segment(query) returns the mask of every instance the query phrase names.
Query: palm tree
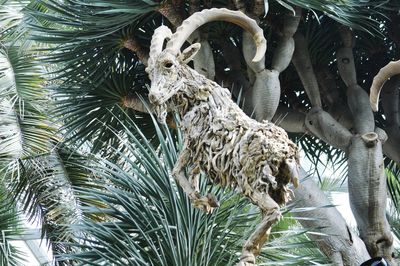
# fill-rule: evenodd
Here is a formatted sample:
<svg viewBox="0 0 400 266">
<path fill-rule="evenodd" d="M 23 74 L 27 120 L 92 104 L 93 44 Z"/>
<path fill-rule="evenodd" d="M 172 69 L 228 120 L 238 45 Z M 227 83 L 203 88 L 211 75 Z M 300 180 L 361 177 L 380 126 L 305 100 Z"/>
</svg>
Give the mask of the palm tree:
<svg viewBox="0 0 400 266">
<path fill-rule="evenodd" d="M 149 43 L 155 28 L 162 24 L 174 29 L 193 12 L 210 7 L 226 7 L 240 10 L 255 18 L 263 29 L 269 45 L 265 65 L 276 71 L 272 78 L 267 70 L 255 71 L 245 58 L 250 58 L 247 39 L 238 28 L 226 23 L 214 23 L 200 29 L 199 36 L 205 56 L 211 54 L 214 60 L 207 62 L 205 74 L 228 87 L 246 111 L 260 120 L 270 118 L 291 133 L 308 156 L 318 165 L 321 152 L 337 163 L 347 154 L 349 191 L 362 239 L 347 229 L 345 223 L 323 227 L 325 218 L 335 212 L 334 208 L 313 208 L 294 216 L 311 230 L 320 232 L 310 236 L 330 260 L 339 264 L 352 265 L 371 256 L 384 255 L 389 260 L 393 248 L 385 218 L 386 186 L 385 181 L 368 188 L 369 180 L 386 180 L 379 171 L 366 173 L 365 169 L 377 169 L 385 156 L 385 162 L 396 173 L 400 156 L 397 147 L 399 122 L 395 115 L 398 105 L 397 78 L 389 82 L 382 102 L 384 109 L 374 116 L 365 102 L 366 92 L 379 69 L 398 56 L 397 15 L 395 1 L 364 2 L 318 1 L 178 1 L 46 1 L 5 1 L 0 12 L 0 165 L 3 169 L 2 182 L 31 218 L 40 217 L 46 237 L 51 240 L 53 251 L 62 263 L 100 264 L 107 263 L 138 265 L 142 263 L 172 265 L 233 263 L 241 240 L 258 219 L 250 205 L 236 199 L 229 191 L 215 191 L 228 202 L 209 217 L 194 211 L 167 175 L 179 149 L 179 132 L 159 128 L 152 120 L 139 98 L 146 98 L 149 81 L 144 70 L 147 63 Z M 299 256 L 310 245 L 304 235 L 299 234 L 304 239 L 290 240 L 291 245 L 282 246 L 278 256 L 268 250 L 276 248 L 279 238 L 268 243 L 262 258 L 298 265 L 310 258 Z M 301 188 L 295 191 L 298 206 L 312 207 L 330 204 L 317 187 L 306 180 Z M 372 203 L 384 207 L 374 210 L 375 219 L 385 225 L 378 229 L 365 223 L 365 211 Z M 388 186 L 393 202 L 398 206 L 399 175 L 390 175 Z M 379 192 L 367 200 L 362 200 L 369 188 Z M 388 139 L 380 151 L 384 134 L 375 126 L 385 129 Z M 204 62 L 196 58 L 194 66 L 197 70 Z M 361 136 L 374 138 L 376 130 L 378 139 L 364 141 Z M 322 259 L 310 246 L 316 262 Z M 362 145 L 378 141 L 373 149 Z M 222 238 L 233 245 L 221 245 Z M 132 212 L 133 205 L 143 212 Z M 373 231 L 372 237 L 365 234 L 365 230 Z M 289 255 L 296 258 L 288 263 Z M 351 243 L 343 247 L 337 243 Z M 347 232 L 332 237 L 336 232 Z M 202 189 L 211 189 L 206 183 Z M 114 243 L 108 250 L 107 243 Z"/>
</svg>

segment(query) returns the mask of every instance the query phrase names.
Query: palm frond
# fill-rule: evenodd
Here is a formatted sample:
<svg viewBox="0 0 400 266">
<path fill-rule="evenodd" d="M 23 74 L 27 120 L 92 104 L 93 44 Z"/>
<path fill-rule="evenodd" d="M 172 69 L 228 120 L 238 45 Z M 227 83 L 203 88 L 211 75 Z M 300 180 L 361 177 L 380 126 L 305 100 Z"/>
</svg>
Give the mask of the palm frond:
<svg viewBox="0 0 400 266">
<path fill-rule="evenodd" d="M 54 128 L 48 120 L 45 114 L 47 104 L 42 86 L 43 80 L 41 77 L 42 69 L 37 64 L 32 56 L 23 52 L 16 46 L 10 47 L 2 47 L 0 50 L 0 95 L 1 99 L 0 104 L 0 158 L 6 158 L 11 164 L 11 168 L 18 164 L 11 162 L 16 160 L 36 154 L 45 153 L 49 151 L 49 139 L 53 136 Z M 7 167 L 3 164 L 2 167 Z"/>
<path fill-rule="evenodd" d="M 84 216 L 80 207 L 88 205 L 93 206 L 102 206 L 102 204 L 95 200 L 89 200 L 80 196 L 79 190 L 90 187 L 97 188 L 96 178 L 85 168 L 89 167 L 85 164 L 87 158 L 72 150 L 66 147 L 61 143 L 56 143 L 53 147 L 51 153 L 44 155 L 22 160 L 21 159 L 19 169 L 22 169 L 19 175 L 19 179 L 12 182 L 10 190 L 20 204 L 22 209 L 30 221 L 38 221 L 42 226 L 42 238 L 47 239 L 54 255 L 63 254 L 69 251 L 67 246 L 63 245 L 62 243 L 75 240 L 75 233 L 68 230 L 68 226 L 78 223 Z M 94 221 L 101 219 L 101 215 L 91 215 L 89 218 Z"/>
<path fill-rule="evenodd" d="M 21 266 L 26 263 L 23 258 L 25 254 L 15 246 L 12 242 L 12 238 L 18 235 L 22 234 L 22 224 L 19 218 L 19 214 L 16 209 L 15 203 L 10 200 L 10 196 L 9 194 L 1 182 L 0 183 L 0 246 L 0 265 L 15 266 Z"/>
<path fill-rule="evenodd" d="M 53 86 L 54 93 L 53 96 L 56 100 L 57 107 L 55 111 L 56 116 L 63 121 L 63 131 L 66 139 L 80 147 L 84 143 L 90 143 L 92 152 L 96 153 L 106 146 L 110 144 L 114 147 L 120 146 L 118 137 L 114 132 L 120 132 L 123 128 L 120 121 L 124 118 L 126 112 L 133 120 L 141 125 L 142 130 L 150 139 L 154 134 L 154 129 L 151 120 L 147 114 L 136 112 L 123 106 L 123 99 L 126 97 L 137 97 L 137 94 L 144 94 L 147 90 L 145 84 L 147 78 L 144 74 L 143 65 L 136 63 L 132 68 L 119 72 L 112 72 L 103 82 L 96 86 L 88 80 L 69 84 L 65 83 L 61 85 L 57 85 Z"/>
<path fill-rule="evenodd" d="M 105 77 L 119 67 L 114 63 L 124 52 L 124 42 L 141 35 L 142 31 L 138 29 L 153 19 L 146 14 L 154 10 L 156 4 L 147 0 L 139 1 L 62 1 L 38 1 L 43 9 L 37 10 L 32 8 L 30 14 L 37 19 L 36 23 L 31 23 L 32 33 L 32 38 L 39 43 L 46 43 L 48 52 L 44 59 L 47 63 L 57 64 L 57 78 L 65 78 L 66 82 L 76 77 L 83 79 L 88 78 L 95 84 L 101 83 Z M 152 31 L 147 38 L 151 38 Z"/>
<path fill-rule="evenodd" d="M 396 162 L 392 161 L 391 161 L 386 165 L 385 172 L 386 172 L 388 189 L 390 195 L 395 208 L 396 208 L 397 212 L 400 213 L 400 167 Z"/>
<path fill-rule="evenodd" d="M 364 1 L 352 0 L 348 1 L 336 0 L 274 0 L 289 10 L 294 11 L 293 6 L 298 6 L 304 9 L 314 12 L 316 18 L 327 16 L 343 25 L 349 26 L 349 27 L 365 31 L 373 35 L 381 35 L 379 28 L 379 22 L 375 19 L 377 16 L 381 17 L 385 17 L 384 12 L 386 8 L 393 7 L 386 0 L 372 1 Z"/>
</svg>

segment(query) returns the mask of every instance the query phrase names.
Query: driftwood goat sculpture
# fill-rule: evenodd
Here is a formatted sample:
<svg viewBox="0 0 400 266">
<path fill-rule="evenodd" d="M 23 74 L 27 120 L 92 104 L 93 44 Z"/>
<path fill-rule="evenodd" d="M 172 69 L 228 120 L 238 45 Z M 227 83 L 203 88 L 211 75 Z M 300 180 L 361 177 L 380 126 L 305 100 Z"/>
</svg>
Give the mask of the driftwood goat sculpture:
<svg viewBox="0 0 400 266">
<path fill-rule="evenodd" d="M 185 168 L 190 169 L 189 174 L 193 178 L 203 171 L 211 181 L 224 187 L 237 187 L 240 193 L 248 198 L 261 209 L 263 220 L 244 245 L 243 252 L 239 265 L 255 265 L 255 259 L 268 236 L 272 224 L 280 218 L 279 205 L 285 204 L 289 200 L 291 192 L 287 185 L 291 182 L 296 186 L 298 175 L 298 151 L 284 130 L 266 121 L 259 123 L 250 118 L 232 101 L 230 92 L 192 69 L 187 64 L 201 47 L 197 42 L 181 52 L 180 48 L 193 32 L 205 23 L 218 20 L 230 22 L 239 25 L 252 34 L 257 47 L 257 51 L 253 61 L 260 61 L 264 56 L 266 49 L 266 41 L 257 23 L 239 11 L 233 11 L 226 9 L 211 9 L 192 14 L 173 34 L 167 26 L 157 28 L 152 39 L 147 71 L 151 80 L 149 99 L 154 106 L 159 120 L 165 122 L 167 110 L 176 110 L 182 118 L 180 126 L 184 136 L 184 145 L 172 174 L 176 181 L 183 189 L 195 206 L 207 212 L 219 205 L 213 195 L 200 195 L 195 186 L 185 177 Z M 162 49 L 165 40 L 167 40 L 166 48 Z"/>
</svg>

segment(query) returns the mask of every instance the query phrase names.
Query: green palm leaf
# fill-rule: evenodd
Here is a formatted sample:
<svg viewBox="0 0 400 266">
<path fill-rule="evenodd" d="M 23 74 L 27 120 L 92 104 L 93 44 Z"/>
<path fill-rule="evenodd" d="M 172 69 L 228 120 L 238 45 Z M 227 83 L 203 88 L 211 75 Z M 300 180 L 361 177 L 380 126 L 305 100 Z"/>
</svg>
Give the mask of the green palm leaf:
<svg viewBox="0 0 400 266">
<path fill-rule="evenodd" d="M 126 97 L 137 97 L 137 94 L 144 94 L 147 90 L 145 83 L 148 77 L 144 77 L 143 65 L 136 64 L 131 69 L 120 72 L 113 72 L 103 82 L 96 86 L 88 80 L 70 84 L 66 83 L 58 86 L 53 86 L 54 93 L 54 97 L 57 101 L 56 115 L 63 120 L 63 130 L 66 138 L 71 142 L 79 146 L 85 143 L 91 146 L 92 152 L 96 153 L 110 143 L 115 147 L 119 147 L 119 137 L 114 132 L 120 132 L 123 128 L 121 121 L 125 118 L 125 113 L 136 122 L 141 124 L 142 130 L 147 136 L 152 137 L 154 134 L 154 128 L 147 114 L 136 112 L 123 106 L 123 99 Z"/>
<path fill-rule="evenodd" d="M 17 46 L 0 49 L 0 126 L 1 130 L 0 147 L 0 158 L 6 158 L 7 157 L 15 160 L 31 156 L 35 154 L 48 152 L 49 148 L 49 139 L 53 135 L 54 129 L 45 115 L 46 108 L 46 103 L 42 85 L 43 81 L 41 77 L 42 69 L 35 62 L 32 56 L 21 51 Z"/>
<path fill-rule="evenodd" d="M 10 186 L 11 193 L 20 204 L 22 209 L 30 221 L 40 222 L 42 226 L 42 238 L 49 240 L 49 245 L 54 256 L 70 252 L 69 247 L 63 244 L 65 242 L 70 242 L 75 240 L 75 233 L 68 230 L 69 226 L 79 223 L 84 217 L 93 221 L 103 220 L 103 215 L 97 214 L 83 214 L 81 208 L 85 206 L 100 207 L 104 206 L 104 204 L 94 199 L 89 199 L 80 192 L 83 189 L 92 188 L 94 189 L 99 187 L 96 177 L 89 170 L 88 159 L 75 151 L 65 146 L 61 143 L 54 143 L 51 153 L 19 161 L 21 171 L 18 180 L 14 180 Z"/>
<path fill-rule="evenodd" d="M 45 58 L 46 62 L 57 64 L 57 78 L 64 78 L 68 81 L 76 77 L 83 79 L 88 78 L 96 84 L 100 83 L 105 77 L 119 67 L 114 63 L 118 57 L 122 53 L 124 42 L 141 34 L 139 28 L 152 18 L 146 14 L 154 10 L 155 2 L 143 1 L 66 1 L 62 2 L 52 1 L 38 1 L 45 10 L 37 10 L 32 8 L 30 14 L 40 22 L 31 23 L 32 33 L 32 38 L 40 43 L 47 43 L 49 52 Z M 149 39 L 152 33 L 148 33 Z"/>
<path fill-rule="evenodd" d="M 0 183 L 0 234 L 1 232 L 0 241 L 0 265 L 9 266 L 21 266 L 25 264 L 23 259 L 24 253 L 19 250 L 11 241 L 15 236 L 22 234 L 22 226 L 19 217 L 20 214 L 16 211 L 16 207 L 14 202 L 10 201 L 9 193 L 4 187 L 2 183 Z"/>
<path fill-rule="evenodd" d="M 386 0 L 374 1 L 368 1 L 350 0 L 346 1 L 342 0 L 275 0 L 280 4 L 293 12 L 293 6 L 298 6 L 304 9 L 313 11 L 317 19 L 325 15 L 340 23 L 340 24 L 348 26 L 352 28 L 362 30 L 374 35 L 375 34 L 380 35 L 381 33 L 379 29 L 379 21 L 376 20 L 376 17 L 385 17 L 384 12 L 386 8 L 395 8 L 397 4 L 391 3 L 391 7 Z"/>
</svg>

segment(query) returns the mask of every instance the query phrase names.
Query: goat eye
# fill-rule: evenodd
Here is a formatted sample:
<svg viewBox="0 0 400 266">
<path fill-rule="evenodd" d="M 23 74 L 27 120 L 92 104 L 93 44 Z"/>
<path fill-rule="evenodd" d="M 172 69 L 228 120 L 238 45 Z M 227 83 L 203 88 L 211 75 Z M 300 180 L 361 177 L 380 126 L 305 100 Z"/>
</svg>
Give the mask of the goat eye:
<svg viewBox="0 0 400 266">
<path fill-rule="evenodd" d="M 166 69 L 170 69 L 173 65 L 174 64 L 170 62 L 166 62 L 164 65 L 164 66 Z"/>
</svg>

